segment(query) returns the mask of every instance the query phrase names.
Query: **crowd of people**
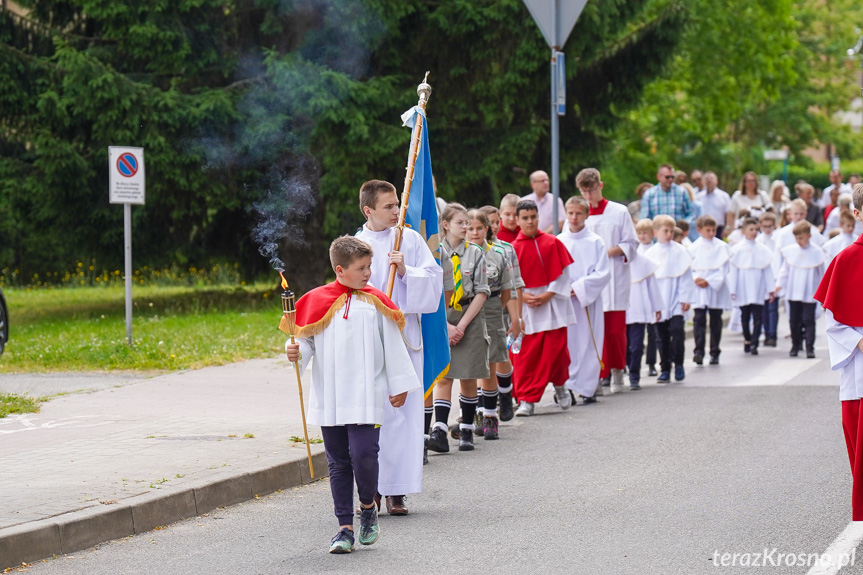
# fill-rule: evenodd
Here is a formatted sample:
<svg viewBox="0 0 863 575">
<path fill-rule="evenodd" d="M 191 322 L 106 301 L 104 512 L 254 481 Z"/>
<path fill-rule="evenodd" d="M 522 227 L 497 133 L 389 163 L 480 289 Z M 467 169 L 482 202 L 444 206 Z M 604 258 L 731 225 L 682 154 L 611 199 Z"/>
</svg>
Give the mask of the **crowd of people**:
<svg viewBox="0 0 863 575">
<path fill-rule="evenodd" d="M 605 199 L 600 171 L 590 168 L 580 171 L 574 183 L 581 194 L 557 203 L 558 222 L 546 172 L 530 174 L 531 195 L 505 195 L 498 206 L 468 207 L 450 202 L 440 209 L 440 265 L 419 233 L 405 228 L 400 250 L 393 250 L 399 216 L 399 201 L 393 184 L 374 179 L 361 186 L 359 204 L 367 222 L 355 237 L 336 238 L 329 251 L 337 281 L 312 291 L 297 302 L 297 344 L 286 344 L 288 358 L 304 366 L 315 356 L 307 419 L 322 429 L 339 532 L 331 541 L 331 553 L 348 553 L 354 548 L 353 515 L 360 515 L 360 544 L 374 544 L 379 534 L 377 515 L 383 500 L 390 515 L 408 515 L 405 496 L 420 492 L 428 452 L 449 453 L 451 437 L 461 453 L 475 450 L 475 437 L 496 441 L 502 433 L 498 422 L 532 415 L 550 384 L 557 409 L 596 402 L 598 396 L 641 390 L 642 362 L 659 385 L 686 379 L 685 323 L 691 319 L 694 327 L 693 363 L 720 363 L 723 312 L 731 310 L 731 328 L 743 331 L 743 353 L 757 356 L 760 345 L 776 347 L 780 297 L 784 299 L 791 332 L 790 356 L 815 357 L 816 290 L 832 258 L 858 238 L 860 224 L 852 210 L 863 202 L 863 184 L 850 191 L 834 171 L 825 207 L 815 201 L 812 186 L 798 182 L 793 201 L 780 181 L 764 193 L 754 172 L 745 174 L 733 196 L 719 189 L 715 173 L 694 171 L 689 178 L 664 163 L 657 172 L 658 184 L 639 186 L 639 200 L 626 205 Z M 423 397 L 423 347 L 449 344 L 451 361 L 447 374 Z M 437 311 L 442 297 L 446 305 L 447 341 L 422 332 L 420 316 Z M 396 271 L 391 297 L 377 290 L 385 288 L 392 266 Z M 454 380 L 458 380 L 458 417 L 452 422 Z M 361 506 L 353 509 L 354 480 Z"/>
</svg>

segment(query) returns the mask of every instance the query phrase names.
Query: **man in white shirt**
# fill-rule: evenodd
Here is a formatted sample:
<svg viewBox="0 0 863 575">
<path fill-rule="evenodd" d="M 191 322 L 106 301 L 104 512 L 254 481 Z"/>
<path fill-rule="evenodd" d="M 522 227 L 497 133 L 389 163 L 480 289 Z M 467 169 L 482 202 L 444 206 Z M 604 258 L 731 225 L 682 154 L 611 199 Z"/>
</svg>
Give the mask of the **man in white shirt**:
<svg viewBox="0 0 863 575">
<path fill-rule="evenodd" d="M 835 188 L 839 188 L 840 195 L 844 193 L 853 194 L 853 189 L 851 185 L 842 183 L 842 176 L 840 170 L 831 170 L 829 177 L 832 184 L 823 190 L 821 197 L 818 202 L 819 207 L 826 208 L 830 203 L 831 193 Z"/>
<path fill-rule="evenodd" d="M 545 233 L 554 233 L 554 200 L 553 196 L 550 192 L 550 180 L 547 173 L 541 170 L 533 172 L 530 176 L 530 184 L 533 192 L 521 198 L 524 200 L 531 200 L 537 205 L 539 222 L 538 223 L 539 229 Z M 558 207 L 558 211 L 557 215 L 558 223 L 558 230 L 562 230 L 565 217 L 565 208 L 562 200 L 559 197 L 557 201 Z"/>
<path fill-rule="evenodd" d="M 702 208 L 702 215 L 709 215 L 717 222 L 716 237 L 720 238 L 724 238 L 724 222 L 726 222 L 726 215 L 730 210 L 731 201 L 728 193 L 722 190 L 717 187 L 718 182 L 716 174 L 709 171 L 703 175 L 704 186 L 704 190 L 696 194 L 696 201 L 701 202 Z"/>
</svg>

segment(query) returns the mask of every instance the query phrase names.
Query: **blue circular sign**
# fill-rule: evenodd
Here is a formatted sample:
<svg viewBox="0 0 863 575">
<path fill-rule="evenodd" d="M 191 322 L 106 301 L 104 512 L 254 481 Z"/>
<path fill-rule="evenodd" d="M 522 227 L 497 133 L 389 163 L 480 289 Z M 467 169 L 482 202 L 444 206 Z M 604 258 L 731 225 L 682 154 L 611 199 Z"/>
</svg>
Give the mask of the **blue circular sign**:
<svg viewBox="0 0 863 575">
<path fill-rule="evenodd" d="M 117 169 L 120 174 L 125 177 L 132 177 L 138 172 L 138 163 L 136 157 L 130 153 L 124 153 L 117 159 Z"/>
</svg>

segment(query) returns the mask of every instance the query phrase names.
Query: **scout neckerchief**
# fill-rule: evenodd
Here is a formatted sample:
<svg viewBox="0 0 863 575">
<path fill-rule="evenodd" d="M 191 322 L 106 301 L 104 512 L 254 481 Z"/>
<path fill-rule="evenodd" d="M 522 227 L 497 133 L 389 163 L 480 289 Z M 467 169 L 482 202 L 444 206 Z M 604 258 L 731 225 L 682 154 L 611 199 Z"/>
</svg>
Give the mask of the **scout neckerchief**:
<svg viewBox="0 0 863 575">
<path fill-rule="evenodd" d="M 454 279 L 455 285 L 451 299 L 450 306 L 457 311 L 462 311 L 461 300 L 464 296 L 464 292 L 462 283 L 461 264 L 460 257 L 454 249 L 451 256 L 454 269 Z M 469 243 L 465 240 L 464 245 L 466 249 L 469 245 Z"/>
</svg>

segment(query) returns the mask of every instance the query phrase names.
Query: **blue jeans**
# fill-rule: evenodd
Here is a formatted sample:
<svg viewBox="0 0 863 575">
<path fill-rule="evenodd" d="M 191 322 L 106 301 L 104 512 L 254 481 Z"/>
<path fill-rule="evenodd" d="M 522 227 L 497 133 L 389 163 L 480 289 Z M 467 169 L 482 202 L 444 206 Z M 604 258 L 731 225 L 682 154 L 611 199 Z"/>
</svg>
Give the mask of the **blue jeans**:
<svg viewBox="0 0 863 575">
<path fill-rule="evenodd" d="M 779 299 L 775 298 L 773 302 L 765 301 L 762 314 L 762 320 L 765 338 L 770 339 L 777 339 L 778 319 Z"/>
</svg>

